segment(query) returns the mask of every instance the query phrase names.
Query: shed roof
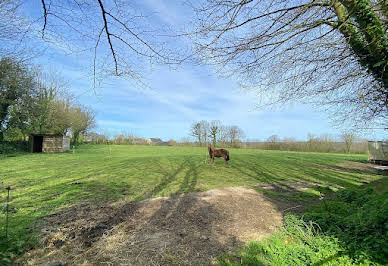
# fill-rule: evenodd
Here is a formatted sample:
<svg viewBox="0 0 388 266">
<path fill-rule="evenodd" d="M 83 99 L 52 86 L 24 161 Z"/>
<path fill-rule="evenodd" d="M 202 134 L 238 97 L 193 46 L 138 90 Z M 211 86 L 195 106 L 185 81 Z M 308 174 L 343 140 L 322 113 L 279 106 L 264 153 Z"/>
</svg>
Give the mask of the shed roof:
<svg viewBox="0 0 388 266">
<path fill-rule="evenodd" d="M 47 133 L 41 133 L 43 134 L 36 133 L 30 134 L 32 136 L 59 136 L 63 137 L 65 135 L 61 134 Z"/>
</svg>

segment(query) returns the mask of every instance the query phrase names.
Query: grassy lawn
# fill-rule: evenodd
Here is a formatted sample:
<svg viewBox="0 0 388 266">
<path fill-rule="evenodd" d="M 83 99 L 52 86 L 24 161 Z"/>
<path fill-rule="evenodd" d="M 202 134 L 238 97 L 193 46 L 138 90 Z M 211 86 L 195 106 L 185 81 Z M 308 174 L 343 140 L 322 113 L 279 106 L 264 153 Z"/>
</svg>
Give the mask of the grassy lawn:
<svg viewBox="0 0 388 266">
<path fill-rule="evenodd" d="M 152 146 L 84 145 L 74 153 L 52 154 L 24 154 L 13 157 L 0 157 L 0 176 L 2 185 L 0 196 L 2 210 L 0 214 L 0 231 L 3 232 L 5 225 L 4 207 L 6 196 L 5 186 L 11 186 L 10 238 L 29 242 L 34 221 L 59 209 L 81 201 L 93 203 L 108 202 L 123 198 L 136 200 L 195 191 L 203 191 L 215 188 L 235 186 L 253 186 L 262 183 L 277 183 L 287 181 L 310 181 L 326 184 L 333 184 L 349 189 L 356 188 L 369 178 L 380 178 L 373 173 L 350 171 L 339 171 L 330 167 L 345 161 L 363 162 L 367 159 L 366 155 L 327 154 L 317 153 L 304 153 L 242 149 L 230 149 L 230 158 L 229 167 L 225 167 L 222 159 L 216 160 L 215 166 L 210 166 L 206 148 L 192 147 L 160 147 Z M 313 189 L 304 192 L 299 200 L 307 200 L 320 194 Z"/>
</svg>

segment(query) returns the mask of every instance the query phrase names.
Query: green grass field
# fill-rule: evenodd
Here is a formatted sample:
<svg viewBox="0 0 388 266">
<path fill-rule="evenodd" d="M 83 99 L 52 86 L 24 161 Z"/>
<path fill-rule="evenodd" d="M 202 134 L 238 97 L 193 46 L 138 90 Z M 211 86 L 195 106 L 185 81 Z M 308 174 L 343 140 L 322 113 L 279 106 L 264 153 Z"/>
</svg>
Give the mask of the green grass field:
<svg viewBox="0 0 388 266">
<path fill-rule="evenodd" d="M 33 223 L 42 217 L 79 201 L 96 202 L 109 202 L 123 198 L 140 201 L 147 198 L 196 191 L 204 191 L 215 188 L 238 186 L 252 187 L 261 183 L 273 183 L 304 180 L 327 184 L 337 185 L 349 189 L 356 188 L 369 178 L 379 178 L 376 174 L 352 171 L 337 171 L 324 166 L 335 166 L 345 161 L 363 162 L 367 159 L 366 155 L 355 155 L 287 152 L 246 149 L 230 149 L 230 162 L 228 167 L 224 166 L 223 159 L 218 159 L 214 166 L 210 166 L 206 148 L 192 147 L 180 147 L 83 145 L 75 153 L 51 154 L 22 154 L 12 157 L 0 157 L 0 175 L 2 184 L 0 198 L 2 209 L 0 216 L 0 227 L 2 233 L 5 227 L 4 207 L 6 196 L 5 186 L 11 186 L 10 238 L 31 242 Z M 300 195 L 300 200 L 308 200 L 319 195 L 318 191 L 311 189 Z"/>
</svg>

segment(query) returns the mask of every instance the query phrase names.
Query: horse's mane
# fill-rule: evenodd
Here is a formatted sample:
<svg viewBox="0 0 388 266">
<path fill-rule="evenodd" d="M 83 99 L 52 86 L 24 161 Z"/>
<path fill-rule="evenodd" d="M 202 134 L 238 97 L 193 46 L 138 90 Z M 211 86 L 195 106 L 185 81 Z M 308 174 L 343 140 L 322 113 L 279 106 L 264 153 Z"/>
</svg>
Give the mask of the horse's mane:
<svg viewBox="0 0 388 266">
<path fill-rule="evenodd" d="M 213 146 L 210 144 L 208 144 L 208 148 L 209 152 L 212 151 L 213 153 L 214 149 Z"/>
</svg>

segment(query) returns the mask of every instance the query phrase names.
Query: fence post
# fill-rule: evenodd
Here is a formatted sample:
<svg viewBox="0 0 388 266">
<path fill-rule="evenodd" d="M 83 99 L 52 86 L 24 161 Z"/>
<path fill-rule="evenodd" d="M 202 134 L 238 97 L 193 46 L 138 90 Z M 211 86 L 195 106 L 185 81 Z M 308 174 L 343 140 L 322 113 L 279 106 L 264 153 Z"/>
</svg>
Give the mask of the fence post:
<svg viewBox="0 0 388 266">
<path fill-rule="evenodd" d="M 5 234 L 7 240 L 8 238 L 8 223 L 9 207 L 9 200 L 11 187 L 10 186 L 6 187 L 6 189 L 8 194 L 7 195 L 6 211 L 6 236 Z"/>
</svg>

